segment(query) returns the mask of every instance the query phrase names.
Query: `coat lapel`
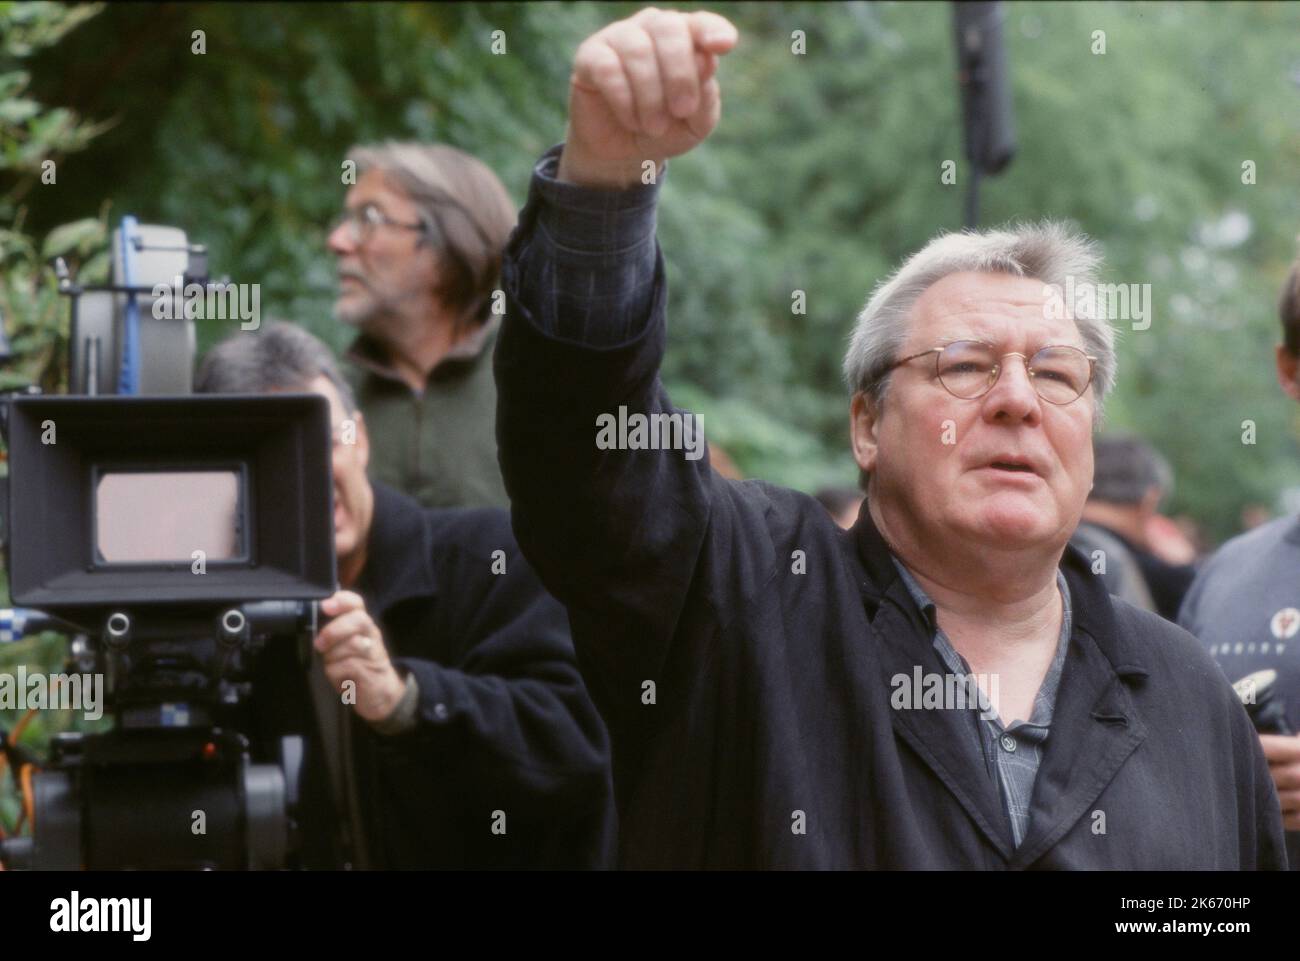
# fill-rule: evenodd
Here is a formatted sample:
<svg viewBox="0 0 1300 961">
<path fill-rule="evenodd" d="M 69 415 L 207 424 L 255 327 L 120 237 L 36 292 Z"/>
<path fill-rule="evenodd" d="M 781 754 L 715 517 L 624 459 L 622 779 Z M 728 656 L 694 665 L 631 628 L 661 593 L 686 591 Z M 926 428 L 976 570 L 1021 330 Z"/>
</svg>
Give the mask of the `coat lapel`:
<svg viewBox="0 0 1300 961">
<path fill-rule="evenodd" d="M 995 771 L 987 770 L 972 710 L 891 710 L 895 730 L 968 813 L 973 823 L 1013 868 L 1024 867 L 1041 857 L 1084 816 L 1147 734 L 1126 686 L 1148 676 L 1137 646 L 1118 630 L 1110 596 L 1091 571 L 1086 557 L 1068 546 L 1060 564 L 1071 591 L 1074 624 L 1043 759 L 1036 779 L 1027 836 L 1018 849 L 1014 849 Z M 912 677 L 919 664 L 922 672 L 948 672 L 932 645 L 932 631 L 895 570 L 887 547 L 864 502 L 851 536 L 866 575 L 861 588 L 880 658 L 882 682 L 890 692 L 899 673 Z"/>
<path fill-rule="evenodd" d="M 1083 817 L 1090 815 L 1093 805 L 1146 735 L 1123 676 L 1110 668 L 1092 637 L 1076 632 L 1066 662 L 1044 754 L 1034 785 L 1028 833 L 1011 862 L 1012 869 L 1029 866 L 1051 848 Z"/>
<path fill-rule="evenodd" d="M 887 597 L 872 624 L 882 667 L 881 682 L 891 697 L 901 683 L 910 686 L 914 697 L 911 708 L 891 708 L 893 728 L 961 805 L 975 825 L 1004 858 L 1011 858 L 1011 837 L 995 772 L 988 769 L 976 726 L 979 722 L 973 710 L 947 709 L 927 709 L 922 706 L 916 682 L 918 673 L 945 676 L 950 673 L 933 647 L 930 632 L 900 580 L 896 581 L 889 595 L 903 594 L 902 598 Z"/>
<path fill-rule="evenodd" d="M 896 732 L 960 804 L 980 832 L 1008 860 L 1012 854 L 1010 827 L 1004 812 L 996 772 L 987 769 L 973 711 L 925 709 L 914 699 L 912 709 L 891 709 L 891 719 Z M 880 682 L 887 698 L 896 690 L 896 678 L 905 677 L 915 690 L 916 673 L 944 675 L 950 673 L 933 646 L 933 630 L 917 608 L 893 564 L 887 546 L 875 526 L 864 502 L 852 535 L 867 576 L 861 586 L 881 668 Z"/>
<path fill-rule="evenodd" d="M 1010 867 L 1026 867 L 1038 859 L 1093 810 L 1094 803 L 1147 734 L 1128 686 L 1141 683 L 1148 675 L 1139 640 L 1120 630 L 1114 611 L 1115 601 L 1092 572 L 1087 558 L 1073 547 L 1067 547 L 1061 563 L 1073 600 L 1074 629 L 1058 692 L 1052 723 L 1032 796 L 1028 832 Z"/>
</svg>

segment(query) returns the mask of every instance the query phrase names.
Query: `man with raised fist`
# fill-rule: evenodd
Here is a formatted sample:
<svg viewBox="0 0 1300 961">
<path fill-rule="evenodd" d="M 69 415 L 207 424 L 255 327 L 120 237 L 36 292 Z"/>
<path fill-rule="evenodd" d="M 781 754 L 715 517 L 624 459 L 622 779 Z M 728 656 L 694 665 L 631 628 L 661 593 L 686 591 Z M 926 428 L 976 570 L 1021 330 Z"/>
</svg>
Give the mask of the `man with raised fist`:
<svg viewBox="0 0 1300 961">
<path fill-rule="evenodd" d="M 1091 434 L 1116 371 L 1112 332 L 1103 319 L 1058 307 L 1065 280 L 1092 281 L 1099 259 L 1089 241 L 1056 224 L 936 238 L 875 291 L 858 319 L 846 359 L 853 454 L 867 481 L 867 499 L 852 530 L 842 532 L 812 497 L 757 481 L 728 481 L 674 442 L 673 411 L 658 378 L 667 335 L 665 269 L 655 238 L 655 208 L 668 161 L 705 141 L 722 115 L 718 63 L 738 42 L 737 30 L 718 14 L 647 9 L 602 29 L 581 44 L 574 60 L 567 139 L 541 157 L 502 268 L 508 308 L 495 360 L 500 456 L 518 542 L 550 591 L 568 607 L 580 669 L 610 729 L 624 867 L 1276 869 L 1285 865 L 1277 798 L 1251 725 L 1224 677 L 1191 636 L 1156 616 L 1110 598 L 1081 553 L 1065 550 L 1092 482 Z M 662 430 L 597 444 L 598 424 L 637 415 Z"/>
</svg>

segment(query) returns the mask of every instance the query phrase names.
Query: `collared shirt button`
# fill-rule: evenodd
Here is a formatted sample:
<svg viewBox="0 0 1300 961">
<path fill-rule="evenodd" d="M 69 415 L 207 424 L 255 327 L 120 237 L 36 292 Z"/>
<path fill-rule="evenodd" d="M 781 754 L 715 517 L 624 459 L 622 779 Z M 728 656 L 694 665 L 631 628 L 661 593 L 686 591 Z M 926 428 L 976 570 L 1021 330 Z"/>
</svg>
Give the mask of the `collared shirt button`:
<svg viewBox="0 0 1300 961">
<path fill-rule="evenodd" d="M 1000 739 L 1000 743 L 1004 750 L 1010 753 L 1015 751 L 1017 747 L 1017 742 L 1015 738 L 1008 734 L 1004 734 Z"/>
<path fill-rule="evenodd" d="M 444 703 L 437 703 L 434 707 L 433 712 L 436 719 L 440 721 L 445 721 L 449 715 L 449 710 Z"/>
</svg>

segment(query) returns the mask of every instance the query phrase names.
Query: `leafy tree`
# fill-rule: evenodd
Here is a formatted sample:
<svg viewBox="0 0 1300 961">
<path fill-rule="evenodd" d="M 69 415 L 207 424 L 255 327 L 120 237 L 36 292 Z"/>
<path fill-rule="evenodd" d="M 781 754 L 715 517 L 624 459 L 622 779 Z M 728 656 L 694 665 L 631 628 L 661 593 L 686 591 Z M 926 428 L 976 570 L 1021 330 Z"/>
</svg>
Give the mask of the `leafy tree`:
<svg viewBox="0 0 1300 961">
<path fill-rule="evenodd" d="M 41 199 L 38 191 L 57 182 L 58 164 L 67 154 L 83 149 L 104 127 L 83 121 L 67 107 L 48 107 L 28 94 L 32 75 L 23 65 L 37 52 L 58 43 L 68 33 L 100 12 L 102 4 L 70 8 L 51 3 L 4 3 L 0 5 L 0 177 L 0 278 L 0 316 L 5 318 L 16 363 L 0 373 L 0 390 L 32 382 L 52 391 L 66 386 L 66 374 L 61 364 L 66 348 L 66 313 L 53 276 L 44 266 L 50 258 L 62 256 L 78 265 L 84 262 L 88 277 L 103 273 L 106 263 L 100 254 L 105 239 L 102 218 L 82 218 L 51 230 L 41 245 L 24 229 L 28 211 Z"/>
<path fill-rule="evenodd" d="M 46 265 L 50 256 L 69 255 L 85 279 L 103 277 L 105 229 L 123 213 L 178 226 L 209 247 L 214 273 L 261 284 L 264 315 L 293 318 L 341 349 L 351 332 L 330 320 L 335 281 L 325 235 L 344 198 L 340 164 L 350 144 L 391 138 L 448 141 L 485 159 L 522 206 L 533 161 L 563 136 L 569 68 L 576 45 L 593 30 L 640 7 L 630 3 L 82 5 L 0 2 L 0 301 L 19 360 L 0 373 L 0 387 L 31 380 L 59 389 L 67 314 Z M 1278 392 L 1270 372 L 1277 295 L 1299 231 L 1298 4 L 1025 3 L 1003 5 L 1020 152 L 1009 170 L 982 187 L 983 224 L 1051 217 L 1072 221 L 1104 244 L 1110 282 L 1152 285 L 1151 328 L 1120 322 L 1120 384 L 1108 406 L 1108 426 L 1150 437 L 1173 462 L 1179 481 L 1169 509 L 1196 517 L 1214 540 L 1234 533 L 1243 504 L 1274 504 L 1299 478 L 1300 411 Z M 658 221 L 671 289 L 671 338 L 663 376 L 678 404 L 703 413 L 710 441 L 725 447 L 747 474 L 806 488 L 856 477 L 845 443 L 847 398 L 838 370 L 852 322 L 875 283 L 938 232 L 960 227 L 965 182 L 950 3 L 687 4 L 722 11 L 740 26 L 742 43 L 723 63 L 724 120 L 706 146 L 669 164 Z M 11 654 L 53 664 L 60 654 L 40 640 L 24 651 L 0 649 L 0 671 Z M 201 349 L 233 332 L 229 322 L 199 321 Z M 940 183 L 943 161 L 957 161 L 958 184 Z M 40 180 L 45 159 L 56 159 L 57 182 Z"/>
<path fill-rule="evenodd" d="M 1003 5 L 1020 151 L 1011 168 L 982 187 L 983 224 L 1051 217 L 1072 220 L 1104 244 L 1111 281 L 1152 285 L 1152 328 L 1123 327 L 1120 385 L 1109 406 L 1108 425 L 1154 438 L 1179 472 L 1172 510 L 1191 513 L 1217 538 L 1233 533 L 1242 504 L 1271 501 L 1297 477 L 1295 417 L 1268 374 L 1276 292 L 1292 253 L 1300 199 L 1286 173 L 1298 167 L 1294 109 L 1299 68 L 1291 41 L 1300 18 L 1295 5 L 1019 3 Z M 216 272 L 261 284 L 264 312 L 298 320 L 340 349 L 351 334 L 330 319 L 334 272 L 323 241 L 344 194 L 339 165 L 349 144 L 393 137 L 448 140 L 486 159 L 522 205 L 530 166 L 541 151 L 563 138 L 566 82 L 574 48 L 595 27 L 638 9 L 628 4 L 186 4 L 113 6 L 37 58 L 32 85 L 43 97 L 115 125 L 67 161 L 30 216 L 33 234 L 103 208 L 179 225 L 210 246 Z M 672 290 L 672 335 L 664 375 L 671 390 L 706 416 L 711 440 L 732 451 L 745 472 L 802 487 L 852 482 L 856 472 L 844 444 L 847 397 L 838 369 L 853 319 L 876 282 L 938 231 L 959 227 L 965 183 L 949 3 L 711 4 L 739 23 L 742 45 L 723 62 L 724 120 L 707 146 L 670 164 L 658 219 Z M 230 332 L 228 324 L 201 322 L 201 348 Z M 940 183 L 939 164 L 957 161 L 958 184 Z M 1246 419 L 1256 424 L 1256 445 L 1240 442 Z M 1241 182 L 1246 159 L 1257 165 L 1256 183 Z M 494 30 L 503 31 L 505 53 L 491 50 Z M 194 53 L 194 31 L 204 31 L 206 53 Z M 796 30 L 803 31 L 807 52 L 792 50 Z"/>
<path fill-rule="evenodd" d="M 65 107 L 49 107 L 29 95 L 31 75 L 24 65 L 35 53 L 58 43 L 71 31 L 100 12 L 101 4 L 69 8 L 55 3 L 0 3 L 0 177 L 0 317 L 4 317 L 14 358 L 0 374 L 0 390 L 32 383 L 52 392 L 65 389 L 66 303 L 46 265 L 50 258 L 64 256 L 88 278 L 105 275 L 104 218 L 85 218 L 52 228 L 40 244 L 25 228 L 28 211 L 40 198 L 40 192 L 57 182 L 59 163 L 70 153 L 83 149 L 104 127 L 80 120 L 76 112 Z M 66 638 L 51 631 L 0 647 L 0 675 L 15 675 L 20 667 L 43 674 L 58 670 L 65 657 Z M 97 727 L 65 711 L 32 714 L 23 730 L 22 747 L 43 751 L 53 732 Z M 12 771 L 0 771 L 0 826 L 8 833 L 15 828 L 21 806 Z M 0 709 L 0 731 L 13 732 L 27 712 Z M 0 603 L 8 604 L 7 577 L 0 587 Z"/>
</svg>

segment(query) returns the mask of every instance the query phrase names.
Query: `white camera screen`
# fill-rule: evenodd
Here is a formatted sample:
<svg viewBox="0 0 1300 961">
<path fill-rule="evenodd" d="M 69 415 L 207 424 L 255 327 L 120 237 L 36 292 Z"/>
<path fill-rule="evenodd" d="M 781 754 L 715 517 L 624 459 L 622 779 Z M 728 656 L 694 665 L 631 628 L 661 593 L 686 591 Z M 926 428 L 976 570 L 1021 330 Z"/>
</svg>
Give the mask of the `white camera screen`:
<svg viewBox="0 0 1300 961">
<path fill-rule="evenodd" d="M 99 554 L 104 561 L 122 563 L 191 562 L 201 556 L 206 561 L 234 559 L 242 555 L 240 485 L 237 471 L 178 471 L 170 472 L 111 472 L 100 476 L 96 493 L 96 537 Z"/>
</svg>

